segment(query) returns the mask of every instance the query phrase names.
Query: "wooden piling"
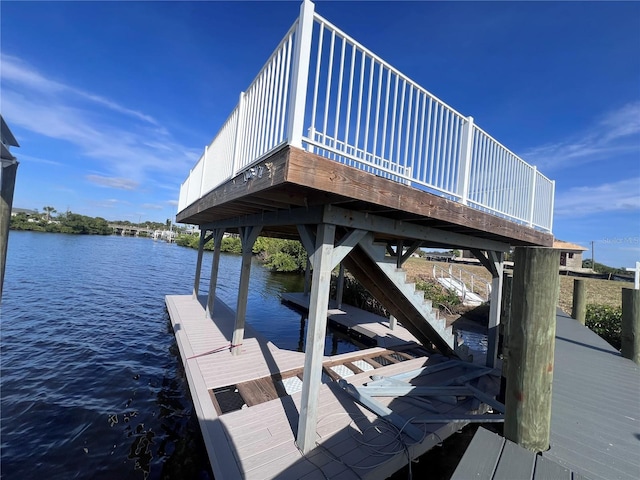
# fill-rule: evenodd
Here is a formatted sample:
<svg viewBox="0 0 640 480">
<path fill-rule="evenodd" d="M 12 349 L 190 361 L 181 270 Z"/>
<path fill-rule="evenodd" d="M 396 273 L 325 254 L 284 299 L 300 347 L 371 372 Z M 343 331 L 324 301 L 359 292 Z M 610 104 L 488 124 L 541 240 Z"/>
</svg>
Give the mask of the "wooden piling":
<svg viewBox="0 0 640 480">
<path fill-rule="evenodd" d="M 547 450 L 549 446 L 551 411 L 551 399 L 554 359 L 557 296 L 559 280 L 557 269 L 559 262 L 559 250 L 537 247 L 516 247 L 515 252 L 515 266 L 512 290 L 511 311 L 507 357 L 506 412 L 504 428 L 505 437 L 527 449 L 538 452 Z"/>
<path fill-rule="evenodd" d="M 640 290 L 627 288 L 622 288 L 622 320 L 621 343 L 621 352 L 623 357 L 633 360 L 636 364 L 640 364 Z"/>
<path fill-rule="evenodd" d="M 578 321 L 583 325 L 585 325 L 586 317 L 586 283 L 584 279 L 574 279 L 573 296 L 572 313 L 572 317 Z"/>
<path fill-rule="evenodd" d="M 511 312 L 511 300 L 513 280 L 513 274 L 503 274 L 502 297 L 501 324 L 502 339 L 501 348 L 503 362 L 502 365 L 502 371 L 500 389 L 498 400 L 503 403 L 505 402 L 507 366 L 508 335 Z"/>
</svg>

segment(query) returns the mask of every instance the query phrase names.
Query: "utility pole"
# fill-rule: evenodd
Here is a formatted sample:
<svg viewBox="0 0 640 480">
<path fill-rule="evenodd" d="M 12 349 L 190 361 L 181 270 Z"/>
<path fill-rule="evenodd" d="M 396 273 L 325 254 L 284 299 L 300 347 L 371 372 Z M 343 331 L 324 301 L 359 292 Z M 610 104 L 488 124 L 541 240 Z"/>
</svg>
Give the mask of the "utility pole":
<svg viewBox="0 0 640 480">
<path fill-rule="evenodd" d="M 595 271 L 595 266 L 594 249 L 594 243 L 595 243 L 592 239 L 591 243 L 591 247 L 592 255 L 591 260 L 592 258 L 592 270 Z"/>
</svg>

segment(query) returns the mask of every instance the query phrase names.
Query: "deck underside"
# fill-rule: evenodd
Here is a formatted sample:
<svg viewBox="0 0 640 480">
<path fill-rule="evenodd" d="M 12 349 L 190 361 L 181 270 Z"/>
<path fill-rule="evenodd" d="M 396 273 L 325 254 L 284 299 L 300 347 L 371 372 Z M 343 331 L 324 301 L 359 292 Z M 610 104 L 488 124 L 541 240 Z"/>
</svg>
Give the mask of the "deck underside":
<svg viewBox="0 0 640 480">
<path fill-rule="evenodd" d="M 428 191 L 387 179 L 293 147 L 286 146 L 257 163 L 249 170 L 206 194 L 177 215 L 177 222 L 224 228 L 229 232 L 244 224 L 263 225 L 262 235 L 289 238 L 298 238 L 296 223 L 320 223 L 327 220 L 327 213 L 331 207 L 342 217 L 349 217 L 351 211 L 374 219 L 391 220 L 398 227 L 392 232 L 385 228 L 377 230 L 378 238 L 396 240 L 420 238 L 426 247 L 449 247 L 472 245 L 465 238 L 494 242 L 503 246 L 552 246 L 553 236 L 529 227 L 470 207 Z M 450 242 L 441 236 L 431 239 L 429 233 L 434 231 L 452 234 Z M 372 224 L 371 231 L 376 231 L 376 225 Z"/>
</svg>

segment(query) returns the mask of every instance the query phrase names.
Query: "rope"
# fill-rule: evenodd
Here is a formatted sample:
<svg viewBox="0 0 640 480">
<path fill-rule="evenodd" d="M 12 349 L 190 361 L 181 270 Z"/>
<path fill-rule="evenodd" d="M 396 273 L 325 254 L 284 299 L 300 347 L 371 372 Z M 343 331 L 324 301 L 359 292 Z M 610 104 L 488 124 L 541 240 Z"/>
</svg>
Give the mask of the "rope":
<svg viewBox="0 0 640 480">
<path fill-rule="evenodd" d="M 187 360 L 189 360 L 200 357 L 221 352 L 227 350 L 231 350 L 234 348 L 240 347 L 243 344 L 235 344 L 229 343 L 229 344 L 206 352 L 187 357 Z"/>
</svg>

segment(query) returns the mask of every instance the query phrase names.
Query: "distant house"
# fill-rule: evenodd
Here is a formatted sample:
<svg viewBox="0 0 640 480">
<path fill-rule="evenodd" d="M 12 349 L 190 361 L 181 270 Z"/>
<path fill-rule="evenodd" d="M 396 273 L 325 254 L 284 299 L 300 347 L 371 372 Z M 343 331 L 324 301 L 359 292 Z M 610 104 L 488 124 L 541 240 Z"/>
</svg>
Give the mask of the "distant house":
<svg viewBox="0 0 640 480">
<path fill-rule="evenodd" d="M 582 269 L 583 253 L 588 249 L 579 245 L 554 239 L 553 248 L 560 250 L 560 270 L 573 270 Z"/>
<path fill-rule="evenodd" d="M 35 210 L 19 208 L 12 208 L 11 215 L 12 216 L 14 216 L 20 214 L 24 214 L 28 217 L 39 216 L 41 215 Z"/>
</svg>

